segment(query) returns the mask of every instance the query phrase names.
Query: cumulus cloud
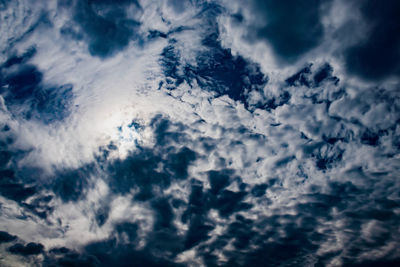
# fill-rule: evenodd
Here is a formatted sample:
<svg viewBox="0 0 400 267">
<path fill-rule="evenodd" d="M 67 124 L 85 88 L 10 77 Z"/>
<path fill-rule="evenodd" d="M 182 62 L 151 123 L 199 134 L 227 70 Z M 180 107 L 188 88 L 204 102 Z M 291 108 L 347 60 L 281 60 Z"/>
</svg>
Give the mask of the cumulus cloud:
<svg viewBox="0 0 400 267">
<path fill-rule="evenodd" d="M 397 8 L 394 2 L 373 5 L 371 1 L 314 1 L 278 3 L 270 1 L 173 1 L 102 1 L 59 1 L 48 5 L 19 1 L 1 2 L 0 13 L 5 22 L 0 27 L 2 33 L 0 79 L 0 248 L 5 257 L 0 260 L 2 265 L 82 266 L 120 266 L 135 265 L 158 266 L 289 266 L 396 266 L 399 262 L 399 193 L 400 106 L 395 29 Z"/>
</svg>

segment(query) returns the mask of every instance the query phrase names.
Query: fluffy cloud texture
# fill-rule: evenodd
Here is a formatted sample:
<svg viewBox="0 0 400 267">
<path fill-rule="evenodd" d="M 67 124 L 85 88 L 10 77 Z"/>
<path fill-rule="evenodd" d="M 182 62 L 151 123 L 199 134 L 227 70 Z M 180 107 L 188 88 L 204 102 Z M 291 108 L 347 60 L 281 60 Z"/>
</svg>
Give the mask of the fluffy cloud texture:
<svg viewBox="0 0 400 267">
<path fill-rule="evenodd" d="M 400 10 L 397 1 L 294 1 L 174 1 L 131 0 L 27 1 L 0 1 L 0 4 L 0 222 L 0 266 L 398 266 L 400 262 L 400 159 L 399 26 Z"/>
</svg>

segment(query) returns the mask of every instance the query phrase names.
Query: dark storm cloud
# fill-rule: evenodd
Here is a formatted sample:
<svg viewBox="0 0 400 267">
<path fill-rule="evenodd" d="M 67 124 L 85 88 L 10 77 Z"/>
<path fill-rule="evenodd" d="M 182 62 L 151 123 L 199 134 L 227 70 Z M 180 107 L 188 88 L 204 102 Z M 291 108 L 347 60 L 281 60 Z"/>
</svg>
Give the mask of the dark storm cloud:
<svg viewBox="0 0 400 267">
<path fill-rule="evenodd" d="M 379 80 L 390 76 L 394 74 L 399 76 L 400 72 L 400 49 L 400 37 L 398 33 L 400 29 L 400 2 L 395 0 L 383 1 L 374 1 L 366 0 L 360 2 L 360 9 L 363 19 L 368 26 L 367 32 L 364 38 L 349 48 L 345 52 L 347 70 L 351 73 L 356 75 L 366 80 Z"/>
<path fill-rule="evenodd" d="M 323 40 L 324 30 L 321 21 L 321 6 L 325 1 L 316 0 L 298 1 L 293 0 L 287 1 L 254 1 L 256 14 L 266 20 L 266 26 L 255 30 L 258 37 L 267 40 L 272 46 L 279 58 L 286 62 L 292 62 L 296 60 L 302 55 L 318 45 Z"/>
<path fill-rule="evenodd" d="M 28 63 L 29 59 L 35 54 L 35 49 L 31 48 L 20 56 L 11 56 L 0 68 L 0 83 L 1 87 L 0 92 L 3 96 L 10 111 L 16 115 L 22 116 L 29 120 L 34 119 L 39 120 L 47 124 L 61 120 L 68 116 L 70 111 L 69 109 L 71 100 L 73 96 L 72 91 L 72 85 L 67 84 L 59 86 L 53 86 L 43 83 L 43 73 L 34 65 Z"/>
<path fill-rule="evenodd" d="M 130 41 L 138 38 L 137 30 L 141 23 L 129 17 L 127 13 L 127 8 L 132 5 L 138 11 L 140 11 L 141 7 L 137 1 L 133 0 L 107 1 L 109 0 L 94 1 L 87 0 L 83 1 L 77 1 L 75 19 L 80 26 L 87 39 L 89 52 L 94 56 L 105 57 L 111 56 L 116 52 L 123 50 L 128 45 Z M 64 31 L 67 33 L 73 33 L 73 36 L 79 37 L 79 33 L 75 33 L 72 29 L 66 27 Z"/>
</svg>

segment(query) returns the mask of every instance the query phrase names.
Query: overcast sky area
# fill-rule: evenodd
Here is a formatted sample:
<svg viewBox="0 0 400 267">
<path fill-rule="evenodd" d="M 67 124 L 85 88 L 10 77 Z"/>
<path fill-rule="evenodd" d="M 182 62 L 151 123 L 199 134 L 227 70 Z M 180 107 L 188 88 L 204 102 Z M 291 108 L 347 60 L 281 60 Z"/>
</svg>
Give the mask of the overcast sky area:
<svg viewBox="0 0 400 267">
<path fill-rule="evenodd" d="M 253 266 L 360 266 L 400 267 L 400 0 L 163 0 L 60 0 L 56 1 L 0 0 L 0 266 L 163 266 Z"/>
</svg>

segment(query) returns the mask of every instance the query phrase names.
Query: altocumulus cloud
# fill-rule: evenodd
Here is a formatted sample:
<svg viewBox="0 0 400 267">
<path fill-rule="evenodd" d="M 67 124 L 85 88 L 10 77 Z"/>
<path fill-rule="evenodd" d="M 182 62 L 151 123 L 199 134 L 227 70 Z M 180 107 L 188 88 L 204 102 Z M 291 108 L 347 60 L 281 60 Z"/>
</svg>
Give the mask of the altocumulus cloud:
<svg viewBox="0 0 400 267">
<path fill-rule="evenodd" d="M 0 218 L 0 265 L 9 266 L 398 266 L 400 262 L 400 209 L 399 152 L 400 148 L 399 39 L 399 8 L 397 2 L 323 0 L 297 1 L 186 1 L 120 0 L 35 1 L 0 1 Z"/>
</svg>

